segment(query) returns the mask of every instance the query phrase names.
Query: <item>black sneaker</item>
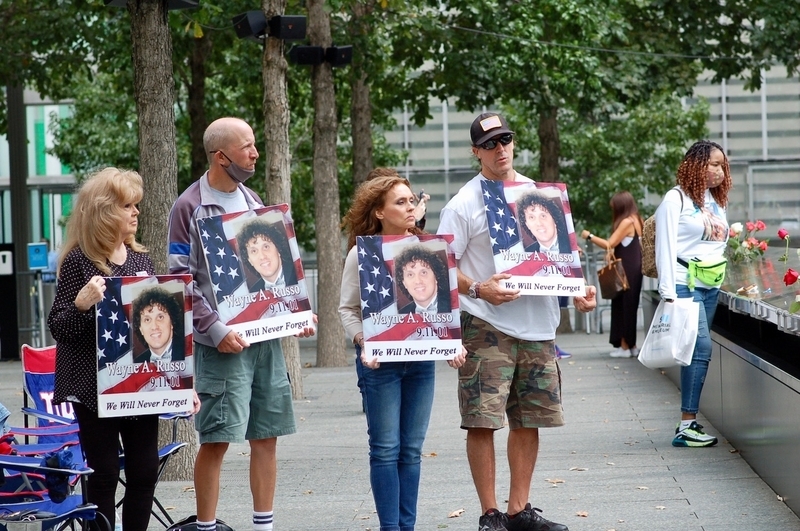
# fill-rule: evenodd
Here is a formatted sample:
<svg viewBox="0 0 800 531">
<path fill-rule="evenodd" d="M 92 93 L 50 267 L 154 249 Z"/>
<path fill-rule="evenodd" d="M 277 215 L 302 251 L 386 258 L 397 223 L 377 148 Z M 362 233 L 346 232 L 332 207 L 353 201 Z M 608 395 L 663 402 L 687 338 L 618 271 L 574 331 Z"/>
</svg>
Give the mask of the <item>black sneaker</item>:
<svg viewBox="0 0 800 531">
<path fill-rule="evenodd" d="M 566 525 L 555 523 L 548 520 L 539 515 L 542 511 L 537 508 L 532 508 L 529 502 L 522 511 L 513 517 L 507 516 L 506 530 L 511 531 L 569 531 Z"/>
<path fill-rule="evenodd" d="M 492 508 L 479 518 L 479 526 L 478 531 L 507 531 L 506 524 L 508 521 L 508 516 L 495 508 Z"/>
</svg>

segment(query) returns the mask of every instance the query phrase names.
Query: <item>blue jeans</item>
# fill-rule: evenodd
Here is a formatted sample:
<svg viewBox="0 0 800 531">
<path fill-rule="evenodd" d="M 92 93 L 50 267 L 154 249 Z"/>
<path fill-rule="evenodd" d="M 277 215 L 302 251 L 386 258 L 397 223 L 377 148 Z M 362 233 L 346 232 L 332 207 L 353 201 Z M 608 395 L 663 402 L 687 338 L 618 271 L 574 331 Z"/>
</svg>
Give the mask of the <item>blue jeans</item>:
<svg viewBox="0 0 800 531">
<path fill-rule="evenodd" d="M 421 463 L 421 453 L 430 417 L 434 393 L 435 366 L 433 361 L 417 361 L 413 362 L 384 362 L 375 370 L 364 367 L 362 371 L 366 402 L 366 409 L 370 451 L 370 479 L 381 531 L 413 531 L 415 523 Z"/>
<path fill-rule="evenodd" d="M 707 288 L 697 287 L 691 292 L 686 285 L 680 285 L 675 286 L 678 298 L 691 298 L 700 303 L 698 333 L 691 364 L 685 367 L 681 367 L 681 411 L 685 413 L 698 414 L 700 398 L 707 373 L 712 351 L 712 344 L 710 334 L 710 329 L 717 306 L 719 288 Z"/>
</svg>

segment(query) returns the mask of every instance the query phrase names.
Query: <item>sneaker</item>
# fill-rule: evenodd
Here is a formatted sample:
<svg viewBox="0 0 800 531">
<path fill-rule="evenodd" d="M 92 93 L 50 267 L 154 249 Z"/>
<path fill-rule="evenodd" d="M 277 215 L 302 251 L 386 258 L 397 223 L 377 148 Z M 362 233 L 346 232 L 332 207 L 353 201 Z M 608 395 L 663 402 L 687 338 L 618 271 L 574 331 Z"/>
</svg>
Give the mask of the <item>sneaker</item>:
<svg viewBox="0 0 800 531">
<path fill-rule="evenodd" d="M 616 349 L 609 354 L 611 357 L 618 358 L 630 358 L 631 356 L 631 351 L 627 349 L 622 349 L 621 347 Z"/>
<path fill-rule="evenodd" d="M 632 358 L 638 358 L 639 352 L 640 349 L 637 347 L 631 347 L 630 349 L 630 353 Z"/>
<path fill-rule="evenodd" d="M 540 509 L 531 507 L 529 502 L 522 511 L 513 517 L 507 516 L 506 530 L 511 531 L 568 531 L 568 526 L 552 522 L 544 518 L 536 513 L 541 513 Z"/>
<path fill-rule="evenodd" d="M 707 434 L 702 431 L 703 426 L 693 421 L 689 427 L 680 431 L 680 422 L 676 428 L 676 435 L 671 444 L 676 447 L 709 447 L 715 445 L 718 441 L 716 437 Z"/>
<path fill-rule="evenodd" d="M 479 526 L 478 531 L 507 531 L 506 525 L 508 521 L 508 516 L 495 508 L 492 508 L 479 518 Z"/>
<path fill-rule="evenodd" d="M 572 354 L 566 352 L 561 349 L 556 345 L 555 344 L 556 358 L 559 359 L 564 359 L 571 358 Z"/>
</svg>

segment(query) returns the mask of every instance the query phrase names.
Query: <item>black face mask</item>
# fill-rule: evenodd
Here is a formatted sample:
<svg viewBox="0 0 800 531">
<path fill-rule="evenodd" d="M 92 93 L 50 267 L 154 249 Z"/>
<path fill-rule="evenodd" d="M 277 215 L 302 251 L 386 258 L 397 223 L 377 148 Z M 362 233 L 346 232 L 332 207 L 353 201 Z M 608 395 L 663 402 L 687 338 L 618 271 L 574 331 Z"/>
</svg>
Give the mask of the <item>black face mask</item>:
<svg viewBox="0 0 800 531">
<path fill-rule="evenodd" d="M 240 183 L 244 183 L 255 174 L 255 169 L 249 170 L 243 168 L 237 164 L 221 150 L 218 151 L 230 162 L 229 167 L 223 167 L 227 174 L 235 181 Z"/>
</svg>

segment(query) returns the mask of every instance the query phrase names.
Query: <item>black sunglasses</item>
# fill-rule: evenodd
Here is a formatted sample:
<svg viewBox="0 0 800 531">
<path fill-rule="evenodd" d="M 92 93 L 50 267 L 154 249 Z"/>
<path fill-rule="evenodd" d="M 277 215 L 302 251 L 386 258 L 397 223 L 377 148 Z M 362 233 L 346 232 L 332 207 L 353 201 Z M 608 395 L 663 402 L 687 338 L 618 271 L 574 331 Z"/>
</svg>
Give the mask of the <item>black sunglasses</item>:
<svg viewBox="0 0 800 531">
<path fill-rule="evenodd" d="M 496 148 L 498 142 L 504 146 L 510 144 L 513 140 L 513 135 L 509 133 L 501 135 L 497 138 L 488 140 L 482 144 L 478 144 L 477 147 L 487 150 L 492 150 Z"/>
</svg>

